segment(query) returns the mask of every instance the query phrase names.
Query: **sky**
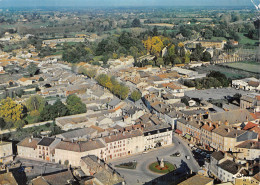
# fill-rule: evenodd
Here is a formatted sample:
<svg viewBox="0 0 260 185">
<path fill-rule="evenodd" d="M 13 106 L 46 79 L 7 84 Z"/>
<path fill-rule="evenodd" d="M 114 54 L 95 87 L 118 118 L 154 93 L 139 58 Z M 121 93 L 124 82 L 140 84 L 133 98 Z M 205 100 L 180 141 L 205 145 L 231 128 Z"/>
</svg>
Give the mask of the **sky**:
<svg viewBox="0 0 260 185">
<path fill-rule="evenodd" d="M 124 6 L 253 6 L 250 0 L 0 0 L 0 7 L 29 7 L 52 6 L 61 6 L 80 7 L 103 6 L 115 7 Z M 255 0 L 255 2 L 259 1 L 260 0 Z"/>
</svg>

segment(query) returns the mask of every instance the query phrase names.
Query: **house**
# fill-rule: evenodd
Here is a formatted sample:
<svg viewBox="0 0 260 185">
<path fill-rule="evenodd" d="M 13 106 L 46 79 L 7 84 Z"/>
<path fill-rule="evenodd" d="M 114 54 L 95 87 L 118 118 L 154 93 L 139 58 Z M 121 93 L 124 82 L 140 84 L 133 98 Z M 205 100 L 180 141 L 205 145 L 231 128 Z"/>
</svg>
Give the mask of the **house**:
<svg viewBox="0 0 260 185">
<path fill-rule="evenodd" d="M 180 183 L 177 184 L 179 185 L 213 185 L 214 183 L 213 184 L 214 179 L 201 175 L 197 174 L 187 179 Z"/>
<path fill-rule="evenodd" d="M 43 137 L 37 144 L 37 158 L 40 159 L 48 161 L 55 162 L 55 152 L 54 150 L 56 146 L 60 141 L 61 143 L 61 139 L 55 138 Z"/>
<path fill-rule="evenodd" d="M 240 176 L 246 175 L 248 174 L 247 170 L 242 165 L 238 164 L 235 162 L 231 160 L 226 160 L 222 162 L 218 165 L 218 178 L 223 182 L 235 182 L 235 179 L 238 177 L 242 177 Z"/>
<path fill-rule="evenodd" d="M 24 139 L 17 144 L 17 152 L 19 157 L 30 158 L 35 158 L 36 160 L 37 156 L 37 146 L 38 142 L 42 139 L 36 138 L 32 138 L 28 137 Z"/>
<path fill-rule="evenodd" d="M 113 98 L 107 105 L 109 110 L 110 109 L 114 109 L 120 104 L 121 100 L 118 98 L 117 97 Z"/>
<path fill-rule="evenodd" d="M 144 141 L 144 149 L 146 150 L 162 146 L 164 146 L 172 144 L 172 126 L 166 123 L 155 124 L 150 122 L 146 123 L 143 127 Z"/>
<path fill-rule="evenodd" d="M 251 91 L 255 91 L 259 92 L 260 88 L 259 79 L 253 78 L 244 78 L 246 79 L 232 80 L 232 87 L 237 88 L 235 89 L 239 89 Z"/>
<path fill-rule="evenodd" d="M 260 172 L 259 172 L 253 176 L 243 176 L 235 179 L 235 185 L 259 185 L 260 183 Z"/>
<path fill-rule="evenodd" d="M 244 141 L 244 142 L 240 144 L 235 147 L 235 151 L 238 152 L 237 155 L 237 156 L 239 159 L 252 160 L 258 159 L 260 155 L 260 143 L 259 141 L 255 141 L 249 140 L 248 141 Z"/>
<path fill-rule="evenodd" d="M 210 161 L 207 168 L 209 172 L 210 175 L 216 178 L 218 177 L 218 165 L 219 165 L 221 160 L 224 159 L 225 155 L 228 155 L 220 151 L 216 151 L 218 152 L 213 152 L 210 157 Z"/>
<path fill-rule="evenodd" d="M 138 130 L 131 130 L 128 132 L 124 131 L 120 133 L 116 133 L 112 135 L 109 135 L 103 138 L 107 145 L 106 146 L 107 156 L 107 160 L 109 160 L 117 158 L 122 157 L 140 152 L 144 151 L 144 142 L 143 135 L 142 131 Z"/>
<path fill-rule="evenodd" d="M 20 85 L 24 86 L 31 85 L 33 82 L 33 80 L 29 78 L 28 78 L 23 77 L 19 79 L 18 82 Z"/>
<path fill-rule="evenodd" d="M 13 161 L 13 153 L 12 142 L 10 142 L 0 141 L 0 163 L 6 164 Z"/>
<path fill-rule="evenodd" d="M 106 144 L 103 139 L 99 139 L 95 140 L 71 142 L 67 141 L 62 141 L 56 145 L 55 150 L 55 162 L 62 164 L 68 164 L 74 166 L 80 166 L 80 162 L 81 158 L 87 155 L 95 155 L 100 158 L 106 160 Z"/>
<path fill-rule="evenodd" d="M 256 99 L 259 97 L 257 96 L 252 95 L 254 96 L 244 95 L 240 98 L 240 108 L 243 109 L 247 109 L 252 108 L 256 106 L 258 101 L 260 100 Z"/>
<path fill-rule="evenodd" d="M 212 131 L 212 142 L 211 147 L 222 151 L 235 151 L 235 146 L 247 140 L 253 140 L 257 141 L 258 139 L 258 134 L 253 132 L 246 132 L 242 130 L 238 130 L 226 125 L 220 125 L 220 126 Z"/>
<path fill-rule="evenodd" d="M 93 155 L 87 155 L 89 156 L 82 157 L 81 160 L 81 165 L 80 165 L 83 172 L 88 176 L 92 176 L 99 182 L 101 182 L 98 184 L 107 185 L 115 185 L 113 184 L 122 185 L 126 183 L 124 183 L 125 181 L 124 180 L 117 171 L 107 164 L 104 161 Z"/>
</svg>

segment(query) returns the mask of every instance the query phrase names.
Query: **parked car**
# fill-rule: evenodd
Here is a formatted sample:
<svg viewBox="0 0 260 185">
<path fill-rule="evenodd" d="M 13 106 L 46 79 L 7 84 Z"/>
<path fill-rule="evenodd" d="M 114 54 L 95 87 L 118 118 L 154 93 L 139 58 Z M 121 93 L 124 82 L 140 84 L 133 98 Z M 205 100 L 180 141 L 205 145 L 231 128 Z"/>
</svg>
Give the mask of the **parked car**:
<svg viewBox="0 0 260 185">
<path fill-rule="evenodd" d="M 169 156 L 176 157 L 180 157 L 181 156 L 180 152 L 177 152 L 171 155 Z"/>
<path fill-rule="evenodd" d="M 186 156 L 187 159 L 190 160 L 190 156 Z"/>
</svg>

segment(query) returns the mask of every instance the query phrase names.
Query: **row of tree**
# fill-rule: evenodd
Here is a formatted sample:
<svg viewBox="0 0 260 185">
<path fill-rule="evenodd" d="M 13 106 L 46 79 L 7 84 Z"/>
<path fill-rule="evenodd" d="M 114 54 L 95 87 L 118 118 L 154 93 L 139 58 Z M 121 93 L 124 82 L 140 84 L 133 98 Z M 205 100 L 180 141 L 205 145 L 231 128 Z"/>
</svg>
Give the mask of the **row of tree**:
<svg viewBox="0 0 260 185">
<path fill-rule="evenodd" d="M 100 74 L 96 79 L 99 84 L 104 87 L 110 90 L 113 94 L 117 96 L 121 99 L 123 100 L 127 98 L 129 93 L 129 89 L 125 84 L 121 83 L 118 82 L 115 78 L 116 77 L 111 77 L 105 74 Z"/>
<path fill-rule="evenodd" d="M 59 99 L 52 105 L 47 103 L 47 101 L 42 97 L 38 95 L 33 95 L 23 104 L 18 103 L 9 97 L 0 101 L 0 129 L 6 128 L 10 128 L 15 127 L 15 128 L 22 127 L 28 123 L 32 123 L 40 121 L 46 121 L 53 120 L 58 117 L 83 113 L 87 112 L 86 111 L 86 105 L 82 102 L 80 98 L 75 95 L 69 95 L 66 100 L 66 104 L 62 103 Z"/>
<path fill-rule="evenodd" d="M 195 87 L 197 89 L 208 89 L 214 87 L 214 88 L 219 87 L 228 87 L 230 83 L 230 81 L 225 75 L 218 71 L 212 71 L 207 75 L 208 76 L 200 79 L 189 80 L 185 80 L 183 84 L 189 87 Z"/>
</svg>

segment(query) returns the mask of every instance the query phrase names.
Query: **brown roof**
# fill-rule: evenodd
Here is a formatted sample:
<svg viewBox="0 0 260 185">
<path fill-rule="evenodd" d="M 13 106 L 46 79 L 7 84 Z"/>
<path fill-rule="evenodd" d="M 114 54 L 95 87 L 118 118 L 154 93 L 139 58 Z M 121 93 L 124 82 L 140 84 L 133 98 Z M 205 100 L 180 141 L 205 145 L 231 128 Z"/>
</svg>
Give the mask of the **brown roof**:
<svg viewBox="0 0 260 185">
<path fill-rule="evenodd" d="M 27 147 L 32 148 L 36 148 L 38 143 L 41 139 L 37 138 L 28 138 L 30 137 L 26 138 L 17 144 L 19 146 Z"/>
<path fill-rule="evenodd" d="M 142 131 L 138 130 L 133 130 L 129 132 L 118 133 L 114 135 L 107 136 L 102 139 L 104 139 L 106 143 L 108 143 L 121 140 L 134 137 L 141 136 L 143 134 Z"/>
<path fill-rule="evenodd" d="M 196 174 L 198 175 L 193 176 L 182 182 L 177 185 L 206 185 L 210 183 L 211 181 L 212 183 L 214 179 L 207 177 L 206 177 L 202 175 Z"/>
<path fill-rule="evenodd" d="M 90 128 L 97 130 L 99 132 L 103 132 L 105 130 L 97 126 L 93 125 L 89 127 L 92 127 Z"/>
<path fill-rule="evenodd" d="M 214 158 L 219 161 L 220 160 L 224 158 L 224 153 L 220 151 L 216 152 L 213 152 L 211 156 Z"/>
<path fill-rule="evenodd" d="M 24 82 L 28 80 L 29 80 L 29 78 L 25 78 L 23 77 L 18 80 Z"/>
<path fill-rule="evenodd" d="M 13 172 L 7 172 L 9 173 L 0 174 L 0 184 L 3 185 L 18 185 L 18 184 L 15 179 L 12 173 Z"/>
<path fill-rule="evenodd" d="M 251 122 L 248 122 L 244 128 L 242 129 L 245 130 L 250 130 L 250 129 L 258 126 L 259 125 Z"/>
<path fill-rule="evenodd" d="M 254 81 L 250 81 L 249 80 L 248 85 L 254 87 L 258 87 L 259 86 L 259 82 Z"/>
<path fill-rule="evenodd" d="M 260 149 L 260 142 L 256 141 L 252 141 L 248 140 L 249 141 L 246 141 L 236 146 L 236 147 L 240 148 L 255 149 Z"/>
<path fill-rule="evenodd" d="M 219 165 L 220 168 L 225 170 L 234 175 L 234 174 L 238 173 L 242 166 L 242 165 L 236 163 L 230 160 L 227 160 L 225 161 L 220 164 Z"/>
<path fill-rule="evenodd" d="M 258 172 L 258 173 L 254 175 L 254 178 L 259 181 L 260 181 L 260 172 Z"/>
<path fill-rule="evenodd" d="M 31 185 L 49 185 L 44 179 L 43 177 L 38 177 L 32 180 L 31 181 Z"/>
<path fill-rule="evenodd" d="M 75 142 L 61 141 L 56 147 L 56 149 L 66 150 L 70 151 L 79 152 L 83 152 L 97 149 L 106 147 L 103 142 L 102 142 L 99 140 L 95 140 L 93 141 L 79 142 Z"/>
<path fill-rule="evenodd" d="M 45 176 L 43 176 L 44 180 L 48 182 L 49 184 L 54 185 L 54 184 L 57 185 L 63 185 L 68 184 L 68 181 L 73 180 L 74 180 L 74 178 L 71 172 L 72 171 L 66 171 L 58 173 Z"/>
<path fill-rule="evenodd" d="M 229 126 L 223 125 L 222 125 L 217 128 L 213 130 L 213 132 L 224 137 L 236 138 L 238 136 L 246 132 L 247 131 L 241 130 L 237 130 Z"/>
<path fill-rule="evenodd" d="M 211 127 L 210 125 L 210 121 L 209 123 L 205 123 L 201 128 L 204 128 L 202 129 L 206 130 L 210 132 L 215 128 L 216 128 L 217 123 L 212 123 L 211 121 Z"/>
</svg>

